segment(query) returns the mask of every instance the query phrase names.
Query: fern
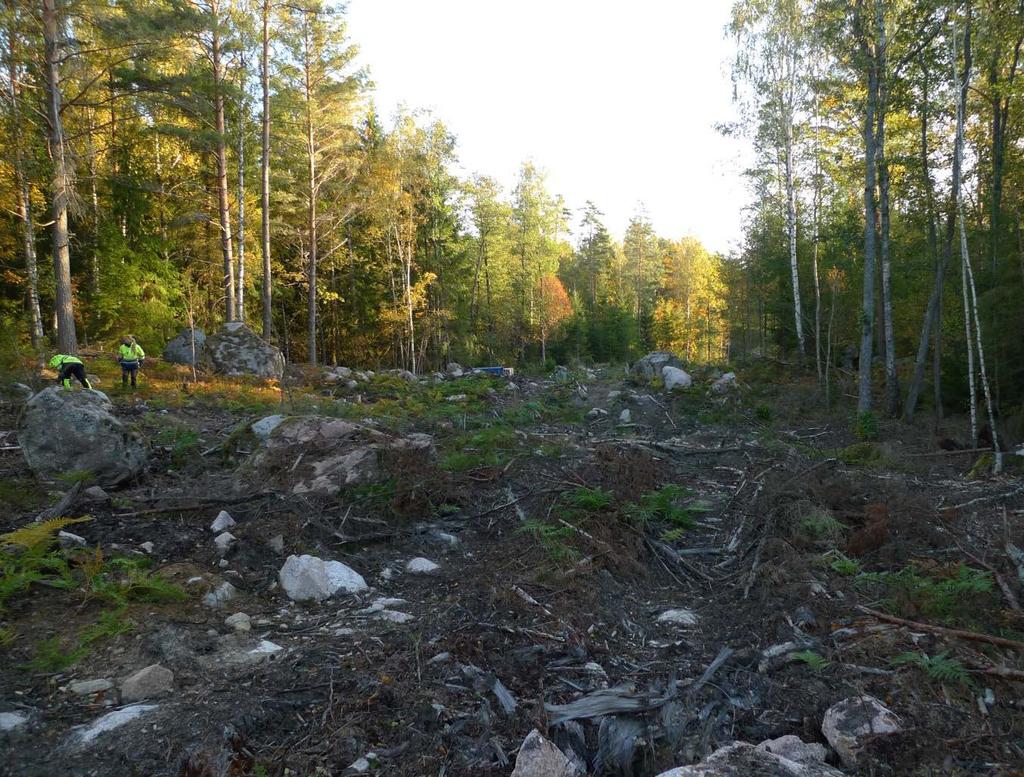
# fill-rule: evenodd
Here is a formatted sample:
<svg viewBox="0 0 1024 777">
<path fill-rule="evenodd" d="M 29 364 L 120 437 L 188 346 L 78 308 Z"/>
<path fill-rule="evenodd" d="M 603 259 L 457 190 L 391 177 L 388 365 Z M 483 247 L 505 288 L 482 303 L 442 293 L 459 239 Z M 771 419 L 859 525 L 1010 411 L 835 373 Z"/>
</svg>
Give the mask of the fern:
<svg viewBox="0 0 1024 777">
<path fill-rule="evenodd" d="M 949 658 L 947 652 L 942 652 L 933 656 L 909 652 L 905 652 L 897 656 L 890 661 L 893 666 L 913 665 L 925 671 L 932 680 L 940 682 L 955 682 L 967 686 L 973 686 L 973 681 L 965 667 L 957 660 Z"/>
<path fill-rule="evenodd" d="M 609 508 L 613 501 L 613 495 L 608 491 L 598 488 L 580 488 L 565 495 L 565 500 L 571 505 L 577 508 L 588 511 L 598 511 Z"/>
<path fill-rule="evenodd" d="M 0 535 L 0 545 L 6 544 L 19 546 L 27 550 L 34 550 L 47 547 L 54 541 L 56 534 L 66 526 L 93 520 L 88 516 L 77 518 L 71 518 L 61 517 L 27 525 L 14 531 Z"/>
<path fill-rule="evenodd" d="M 816 672 L 821 672 L 831 666 L 831 662 L 816 652 L 811 650 L 806 650 L 791 654 L 793 659 L 803 662 Z"/>
</svg>

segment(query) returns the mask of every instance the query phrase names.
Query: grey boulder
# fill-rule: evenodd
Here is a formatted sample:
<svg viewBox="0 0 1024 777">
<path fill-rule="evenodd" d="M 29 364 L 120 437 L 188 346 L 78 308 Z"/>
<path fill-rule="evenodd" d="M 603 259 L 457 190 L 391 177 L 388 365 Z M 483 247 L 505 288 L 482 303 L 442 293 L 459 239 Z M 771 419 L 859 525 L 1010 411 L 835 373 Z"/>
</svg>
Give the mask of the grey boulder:
<svg viewBox="0 0 1024 777">
<path fill-rule="evenodd" d="M 163 359 L 168 362 L 176 364 L 195 365 L 199 361 L 206 338 L 205 332 L 200 329 L 190 329 L 186 328 L 166 344 L 163 351 Z"/>
<path fill-rule="evenodd" d="M 174 676 L 173 672 L 158 664 L 154 664 L 139 671 L 127 678 L 121 685 L 121 698 L 123 702 L 133 702 L 169 694 L 173 688 Z"/>
<path fill-rule="evenodd" d="M 755 777 L 828 777 L 844 777 L 843 773 L 821 761 L 795 761 L 745 742 L 735 742 L 714 752 L 703 761 L 697 764 L 677 768 L 662 773 L 657 777 Z"/>
<path fill-rule="evenodd" d="M 661 377 L 663 368 L 669 366 L 681 369 L 685 366 L 679 358 L 670 352 L 657 351 L 647 354 L 632 365 L 629 372 L 630 378 L 635 382 L 649 384 L 653 379 Z"/>
<path fill-rule="evenodd" d="M 140 438 L 113 414 L 113 405 L 104 393 L 94 390 L 70 391 L 53 385 L 36 394 L 27 404 L 23 427 L 18 436 L 27 464 L 39 478 L 50 480 L 71 473 L 89 472 L 101 485 L 116 485 L 139 474 L 146 465 L 147 455 Z"/>
<path fill-rule="evenodd" d="M 204 343 L 200 360 L 203 367 L 215 373 L 230 376 L 241 376 L 248 375 L 279 380 L 284 373 L 285 361 L 281 350 L 267 343 L 244 324 L 240 322 L 230 322 L 225 324 L 215 333 L 208 336 Z"/>
<path fill-rule="evenodd" d="M 367 591 L 368 587 L 363 577 L 357 572 L 341 562 L 330 560 L 325 560 L 309 555 L 296 556 L 292 554 L 286 561 L 279 573 L 279 581 L 287 596 L 294 601 L 323 600 L 342 592 L 353 594 Z"/>
</svg>

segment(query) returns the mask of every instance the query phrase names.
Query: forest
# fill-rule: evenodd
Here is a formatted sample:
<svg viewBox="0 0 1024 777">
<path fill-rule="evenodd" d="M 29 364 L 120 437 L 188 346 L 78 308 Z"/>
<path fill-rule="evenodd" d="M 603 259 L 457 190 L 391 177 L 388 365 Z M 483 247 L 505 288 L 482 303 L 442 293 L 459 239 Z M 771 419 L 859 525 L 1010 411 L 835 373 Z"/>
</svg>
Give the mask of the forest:
<svg viewBox="0 0 1024 777">
<path fill-rule="evenodd" d="M 542 162 L 524 162 L 515 182 L 457 173 L 458 146 L 451 130 L 425 112 L 409 109 L 384 118 L 374 108 L 372 80 L 346 30 L 344 8 L 318 0 L 281 4 L 243 0 L 45 0 L 39 4 L 6 0 L 3 15 L 3 130 L 0 310 L 10 353 L 108 343 L 127 332 L 156 348 L 189 323 L 209 330 L 226 321 L 243 321 L 297 362 L 437 369 L 449 361 L 551 365 L 569 361 L 622 362 L 655 348 L 675 351 L 690 361 L 726 363 L 750 356 L 779 359 L 815 370 L 830 403 L 843 398 L 834 381 L 856 369 L 858 413 L 910 417 L 921 407 L 971 413 L 974 429 L 1020 415 L 1024 268 L 1024 124 L 1019 120 L 1024 4 L 1018 0 L 738 0 L 724 35 L 736 40 L 732 72 L 737 119 L 719 128 L 749 138 L 757 154 L 747 175 L 753 197 L 734 255 L 711 254 L 694 238 L 658 235 L 641 205 L 627 225 L 605 225 L 598 203 L 573 212 L 547 184 Z"/>
</svg>

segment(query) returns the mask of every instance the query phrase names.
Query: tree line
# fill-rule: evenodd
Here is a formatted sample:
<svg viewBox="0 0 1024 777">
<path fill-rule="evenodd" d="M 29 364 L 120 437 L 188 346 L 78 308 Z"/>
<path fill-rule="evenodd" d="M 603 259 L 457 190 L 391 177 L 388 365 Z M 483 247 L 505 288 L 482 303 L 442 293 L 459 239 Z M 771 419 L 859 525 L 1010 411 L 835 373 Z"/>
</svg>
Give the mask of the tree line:
<svg viewBox="0 0 1024 777">
<path fill-rule="evenodd" d="M 734 339 L 745 348 L 789 351 L 814 363 L 824 386 L 844 354 L 857 372 L 856 405 L 862 415 L 878 412 L 911 420 L 924 402 L 939 419 L 946 408 L 969 412 L 975 442 L 985 421 L 995 435 L 999 410 L 1019 428 L 1024 371 L 1024 236 L 1024 125 L 1021 102 L 1024 97 L 1024 2 L 1019 0 L 739 0 L 733 4 L 731 31 L 738 43 L 733 75 L 742 121 L 723 129 L 751 136 L 758 156 L 748 175 L 754 194 L 738 263 L 741 280 L 731 289 Z"/>
<path fill-rule="evenodd" d="M 402 366 L 415 371 L 442 366 L 447 360 L 540 362 L 578 358 L 622 360 L 645 348 L 670 347 L 697 359 L 724 359 L 729 340 L 725 311 L 727 263 L 692 239 L 676 241 L 658 237 L 641 207 L 618 242 L 612 238 L 593 203 L 574 213 L 547 186 L 543 170 L 526 162 L 509 190 L 487 175 L 458 176 L 456 139 L 442 123 L 414 110 L 385 120 L 374 108 L 371 83 L 336 5 L 319 0 L 41 0 L 40 5 L 3 0 L 3 158 L 0 162 L 0 200 L 9 216 L 0 223 L 0 314 L 13 341 L 70 352 L 130 331 L 151 344 L 168 338 L 189 321 L 206 328 L 241 320 L 281 347 L 290 361 Z"/>
</svg>

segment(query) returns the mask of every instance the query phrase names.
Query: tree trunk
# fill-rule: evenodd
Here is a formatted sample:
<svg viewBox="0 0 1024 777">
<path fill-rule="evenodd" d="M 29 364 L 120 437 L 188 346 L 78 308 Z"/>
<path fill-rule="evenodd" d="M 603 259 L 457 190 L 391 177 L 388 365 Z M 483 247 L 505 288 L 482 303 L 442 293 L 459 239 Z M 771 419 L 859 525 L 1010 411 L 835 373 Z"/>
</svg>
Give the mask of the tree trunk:
<svg viewBox="0 0 1024 777">
<path fill-rule="evenodd" d="M 261 245 L 263 270 L 262 285 L 262 315 L 263 339 L 269 342 L 272 334 L 272 302 L 270 232 L 270 102 L 269 75 L 269 18 L 270 0 L 263 0 L 262 11 L 262 45 L 261 68 L 262 103 L 262 143 L 261 166 Z"/>
<path fill-rule="evenodd" d="M 863 136 L 865 155 L 864 209 L 865 213 L 863 302 L 861 314 L 861 343 L 859 361 L 858 402 L 858 412 L 862 414 L 872 411 L 872 368 L 875 303 L 874 295 L 876 252 L 875 209 L 876 161 L 875 117 L 878 101 L 878 68 L 877 57 L 864 26 L 863 13 L 863 0 L 858 0 L 855 6 L 855 14 L 860 32 L 861 42 L 860 47 L 867 71 L 867 99 L 865 109 Z"/>
<path fill-rule="evenodd" d="M 956 231 L 956 217 L 960 194 L 965 112 L 972 60 L 971 37 L 971 18 L 969 14 L 964 36 L 964 66 L 959 81 L 958 100 L 956 112 L 956 130 L 951 181 L 951 199 L 946 225 L 941 259 L 937 263 L 935 281 L 925 314 L 915 362 L 915 370 L 904 409 L 904 418 L 908 423 L 912 420 L 923 383 L 924 374 L 930 337 L 934 329 L 933 374 L 936 385 L 935 396 L 937 413 L 941 417 L 941 306 L 946 271 L 951 260 Z M 928 170 L 927 133 L 927 94 L 925 94 L 925 110 L 922 120 L 922 151 L 926 189 L 929 209 L 934 209 L 931 197 L 931 179 Z M 929 238 L 935 231 L 933 218 Z M 954 61 L 954 80 L 957 80 Z"/>
<path fill-rule="evenodd" d="M 813 209 L 812 218 L 813 222 L 812 247 L 813 275 L 815 302 L 814 322 L 815 356 L 816 368 L 819 384 L 823 384 L 824 377 L 823 372 L 821 334 L 821 292 L 819 268 L 819 259 L 821 184 L 818 102 L 816 94 L 814 105 L 814 176 Z"/>
<path fill-rule="evenodd" d="M 802 323 L 802 309 L 800 291 L 797 250 L 796 195 L 794 176 L 793 144 L 792 85 L 790 82 L 787 103 L 784 108 L 785 140 L 785 178 L 787 205 L 787 226 L 794 306 L 795 329 L 801 361 L 805 357 L 806 349 Z"/>
<path fill-rule="evenodd" d="M 55 286 L 55 312 L 58 348 L 61 353 L 76 354 L 78 348 L 73 306 L 68 229 L 68 207 L 70 192 L 70 161 L 67 156 L 62 120 L 62 98 L 59 67 L 63 57 L 59 40 L 62 22 L 58 17 L 57 0 L 42 0 L 45 53 L 45 82 L 50 151 L 53 163 L 51 229 L 53 249 Z"/>
<path fill-rule="evenodd" d="M 244 130 L 247 113 L 245 96 L 246 76 L 244 41 L 240 54 L 240 92 L 238 126 L 237 166 L 238 206 L 238 229 L 237 240 L 238 246 L 237 269 L 238 282 L 237 286 L 236 317 L 238 321 L 244 322 L 245 258 L 245 252 L 244 233 L 245 229 L 244 170 Z"/>
<path fill-rule="evenodd" d="M 884 0 L 876 0 L 875 8 L 876 18 L 876 54 L 878 65 L 878 82 L 877 129 L 876 136 L 879 191 L 879 205 L 881 244 L 881 287 L 883 327 L 884 331 L 886 412 L 890 417 L 898 416 L 901 400 L 896 362 L 891 276 L 889 171 L 885 148 L 886 118 L 888 98 L 887 49 L 888 44 L 885 17 Z"/>
<path fill-rule="evenodd" d="M 211 46 L 216 134 L 217 187 L 221 250 L 223 262 L 223 280 L 225 296 L 225 321 L 234 321 L 236 312 L 235 285 L 231 222 L 229 208 L 228 180 L 226 150 L 226 136 L 223 87 L 223 68 L 221 59 L 220 24 L 220 0 L 213 0 L 211 4 L 212 24 Z"/>
<path fill-rule="evenodd" d="M 317 271 L 318 267 L 317 234 L 317 207 L 316 152 L 312 112 L 312 86 L 310 78 L 310 33 L 307 20 L 305 46 L 304 50 L 306 55 L 304 80 L 305 90 L 305 113 L 308 166 L 307 170 L 308 176 L 308 238 L 309 242 L 308 273 L 308 362 L 314 366 L 317 362 Z"/>
<path fill-rule="evenodd" d="M 18 39 L 15 27 L 15 15 L 14 0 L 7 0 L 9 23 L 7 31 L 9 51 L 9 79 L 12 133 L 11 150 L 17 200 L 16 204 L 26 265 L 28 302 L 30 318 L 29 331 L 32 349 L 39 352 L 43 343 L 43 331 L 39 298 L 35 228 L 31 205 L 31 190 L 25 164 L 24 136 L 22 131 L 19 100 L 21 89 L 19 84 L 17 47 Z"/>
</svg>

